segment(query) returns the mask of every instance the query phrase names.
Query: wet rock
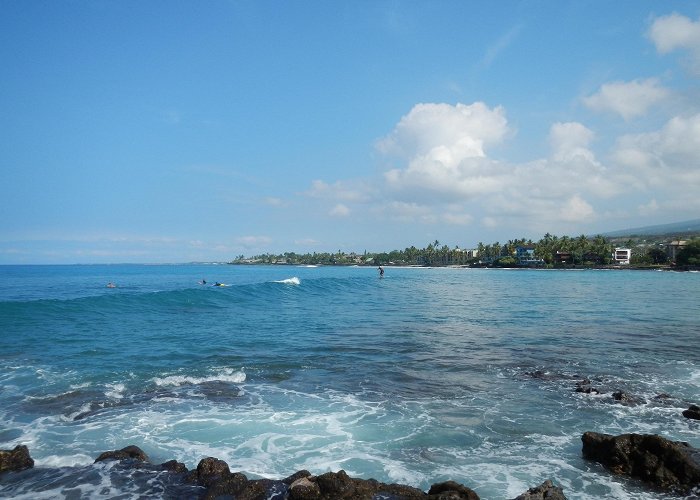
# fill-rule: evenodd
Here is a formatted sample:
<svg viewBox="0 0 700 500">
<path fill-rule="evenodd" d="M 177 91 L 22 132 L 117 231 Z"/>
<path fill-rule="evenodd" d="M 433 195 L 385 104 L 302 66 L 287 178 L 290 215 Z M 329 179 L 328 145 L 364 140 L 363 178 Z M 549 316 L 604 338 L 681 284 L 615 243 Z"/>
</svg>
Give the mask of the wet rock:
<svg viewBox="0 0 700 500">
<path fill-rule="evenodd" d="M 438 500 L 479 500 L 478 494 L 469 488 L 454 481 L 446 481 L 448 482 L 437 483 L 432 485 L 428 493 L 428 498 Z"/>
<path fill-rule="evenodd" d="M 0 472 L 13 471 L 19 471 L 31 468 L 34 466 L 34 461 L 30 456 L 27 446 L 23 445 L 18 445 L 12 450 L 0 450 Z"/>
<path fill-rule="evenodd" d="M 555 486 L 551 480 L 546 480 L 540 485 L 529 490 L 513 499 L 514 500 L 566 500 L 566 498 L 561 487 Z"/>
<path fill-rule="evenodd" d="M 590 380 L 586 378 L 576 383 L 576 387 L 575 392 L 589 394 L 600 394 L 600 391 L 592 386 Z"/>
<path fill-rule="evenodd" d="M 592 432 L 585 432 L 582 437 L 584 458 L 599 462 L 613 473 L 627 475 L 641 480 L 657 488 L 674 492 L 686 493 L 700 485 L 700 451 L 683 442 L 671 441 L 657 435 L 624 434 L 617 436 Z"/>
<path fill-rule="evenodd" d="M 185 474 L 189 472 L 186 466 L 182 463 L 175 460 L 170 460 L 160 465 L 161 469 L 174 473 L 181 474 Z"/>
<path fill-rule="evenodd" d="M 250 500 L 271 500 L 282 499 L 286 497 L 288 486 L 282 482 L 268 479 L 250 480 L 242 473 L 233 473 L 221 478 L 208 487 L 206 493 L 203 498 L 206 500 L 223 499 Z"/>
<path fill-rule="evenodd" d="M 647 402 L 642 398 L 633 396 L 626 393 L 622 391 L 617 391 L 612 394 L 612 398 L 617 401 L 625 405 L 632 406 L 641 405 L 639 404 L 644 404 Z"/>
<path fill-rule="evenodd" d="M 229 467 L 226 462 L 213 457 L 207 457 L 207 458 L 200 460 L 196 470 L 192 471 L 189 475 L 187 479 L 188 482 L 197 484 L 208 487 L 221 480 L 231 475 Z M 247 481 L 246 476 L 242 474 L 239 475 L 243 477 L 237 479 Z"/>
<path fill-rule="evenodd" d="M 346 498 L 351 496 L 355 489 L 355 483 L 347 474 L 344 470 L 341 470 L 336 473 L 330 472 L 322 474 L 316 477 L 316 482 L 320 489 L 324 495 L 333 495 L 337 498 Z"/>
<path fill-rule="evenodd" d="M 134 460 L 148 463 L 150 461 L 146 453 L 137 446 L 131 445 L 121 449 L 104 452 L 98 456 L 94 463 L 96 463 L 107 460 L 116 460 L 120 461 L 125 460 Z"/>
<path fill-rule="evenodd" d="M 321 494 L 321 490 L 317 483 L 310 480 L 309 477 L 301 477 L 293 482 L 289 487 L 290 495 L 289 494 L 290 500 L 311 500 L 319 498 Z"/>
<path fill-rule="evenodd" d="M 682 414 L 685 418 L 697 420 L 700 420 L 700 408 L 696 405 L 691 405 L 688 409 L 683 411 Z"/>
</svg>

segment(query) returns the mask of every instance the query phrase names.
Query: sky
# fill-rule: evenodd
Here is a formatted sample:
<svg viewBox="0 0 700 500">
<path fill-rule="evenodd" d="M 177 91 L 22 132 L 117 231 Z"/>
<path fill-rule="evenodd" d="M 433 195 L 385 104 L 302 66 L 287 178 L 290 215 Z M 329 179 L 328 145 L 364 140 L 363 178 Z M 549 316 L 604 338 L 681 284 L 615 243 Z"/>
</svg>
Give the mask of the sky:
<svg viewBox="0 0 700 500">
<path fill-rule="evenodd" d="M 463 248 L 516 238 L 540 239 L 545 233 L 575 236 L 700 218 L 700 0 L 500 0 L 351 0 L 249 1 L 111 0 L 0 0 L 0 264 L 157 263 L 228 261 L 236 257 L 285 252 L 381 252 L 434 243 Z"/>
</svg>

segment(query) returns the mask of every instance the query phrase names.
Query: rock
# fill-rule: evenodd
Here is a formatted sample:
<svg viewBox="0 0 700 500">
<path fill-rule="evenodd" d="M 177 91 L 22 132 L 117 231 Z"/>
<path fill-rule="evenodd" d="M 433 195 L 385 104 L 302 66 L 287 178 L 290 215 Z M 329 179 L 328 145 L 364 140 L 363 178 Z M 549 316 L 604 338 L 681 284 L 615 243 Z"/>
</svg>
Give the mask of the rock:
<svg viewBox="0 0 700 500">
<path fill-rule="evenodd" d="M 626 405 L 631 406 L 644 404 L 647 402 L 642 398 L 636 397 L 628 394 L 622 391 L 617 391 L 612 394 L 614 400 Z"/>
<path fill-rule="evenodd" d="M 30 456 L 27 446 L 23 445 L 18 445 L 12 450 L 0 450 L 0 472 L 13 471 L 19 471 L 31 468 L 34 466 L 34 461 Z"/>
<path fill-rule="evenodd" d="M 98 456 L 94 463 L 96 463 L 107 460 L 130 460 L 128 459 L 144 462 L 150 462 L 148 456 L 138 446 L 130 445 L 120 450 L 116 450 L 104 452 Z"/>
<path fill-rule="evenodd" d="M 321 494 L 320 488 L 316 482 L 312 482 L 308 477 L 303 477 L 294 481 L 289 488 L 290 494 L 289 496 L 291 500 L 311 500 L 319 498 Z"/>
<path fill-rule="evenodd" d="M 288 487 L 280 481 L 276 481 L 268 479 L 250 480 L 242 473 L 233 473 L 218 480 L 208 487 L 206 493 L 203 498 L 206 500 L 230 499 L 243 500 L 266 500 L 280 498 L 285 498 Z"/>
<path fill-rule="evenodd" d="M 322 474 L 316 477 L 316 482 L 324 496 L 325 494 L 335 498 L 346 498 L 352 495 L 355 489 L 354 481 L 350 478 L 344 470 L 341 470 L 336 473 L 330 472 Z"/>
<path fill-rule="evenodd" d="M 546 480 L 540 485 L 530 489 L 526 492 L 518 496 L 514 500 L 566 500 L 566 498 L 561 487 L 555 486 L 554 485 L 551 480 Z"/>
<path fill-rule="evenodd" d="M 700 420 L 700 408 L 696 405 L 691 405 L 688 409 L 683 411 L 682 414 L 685 418 L 697 420 Z"/>
<path fill-rule="evenodd" d="M 437 483 L 432 485 L 428 493 L 428 498 L 438 500 L 479 500 L 478 494 L 469 488 L 454 481 L 446 481 L 448 482 Z"/>
<path fill-rule="evenodd" d="M 617 436 L 592 432 L 585 432 L 582 437 L 584 458 L 599 462 L 613 473 L 627 475 L 641 480 L 663 490 L 685 493 L 700 485 L 700 451 L 683 442 L 675 442 L 656 435 L 625 434 Z"/>
<path fill-rule="evenodd" d="M 600 394 L 599 390 L 591 386 L 591 381 L 588 379 L 584 379 L 576 383 L 576 387 L 575 392 L 589 394 Z"/>
<path fill-rule="evenodd" d="M 161 469 L 171 472 L 179 474 L 186 474 L 188 471 L 187 467 L 182 463 L 175 460 L 170 460 L 160 465 Z"/>
<path fill-rule="evenodd" d="M 208 487 L 224 478 L 228 477 L 231 473 L 228 465 L 226 462 L 213 457 L 207 457 L 207 458 L 200 460 L 196 470 L 192 471 L 186 481 Z M 248 481 L 244 474 L 240 474 L 243 480 Z"/>
</svg>

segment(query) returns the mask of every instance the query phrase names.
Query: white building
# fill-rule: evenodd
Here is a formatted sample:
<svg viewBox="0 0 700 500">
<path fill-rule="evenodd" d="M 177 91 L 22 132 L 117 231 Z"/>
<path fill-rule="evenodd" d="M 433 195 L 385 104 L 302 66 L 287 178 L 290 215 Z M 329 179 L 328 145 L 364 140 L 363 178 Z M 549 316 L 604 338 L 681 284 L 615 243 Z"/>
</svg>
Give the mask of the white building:
<svg viewBox="0 0 700 500">
<path fill-rule="evenodd" d="M 626 265 L 630 265 L 631 253 L 631 249 L 627 248 L 615 248 L 613 255 L 613 261 L 615 264 Z"/>
</svg>

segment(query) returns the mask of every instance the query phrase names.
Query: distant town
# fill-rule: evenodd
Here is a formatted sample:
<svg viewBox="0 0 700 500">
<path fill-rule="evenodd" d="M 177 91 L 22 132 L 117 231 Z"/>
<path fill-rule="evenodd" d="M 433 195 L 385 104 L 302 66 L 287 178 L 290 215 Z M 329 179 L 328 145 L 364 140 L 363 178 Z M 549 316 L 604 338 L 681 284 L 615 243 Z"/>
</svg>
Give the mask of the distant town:
<svg viewBox="0 0 700 500">
<path fill-rule="evenodd" d="M 436 240 L 421 248 L 413 246 L 400 250 L 381 252 L 348 253 L 343 251 L 299 254 L 292 251 L 281 254 L 265 254 L 248 257 L 240 255 L 229 264 L 313 265 L 406 266 L 515 267 L 548 268 L 619 267 L 696 269 L 700 267 L 700 229 L 678 233 L 651 235 L 633 235 L 608 237 L 599 235 L 593 237 L 582 235 L 575 237 L 546 234 L 539 240 L 517 239 L 487 244 L 480 243 L 474 248 L 451 247 Z"/>
</svg>

